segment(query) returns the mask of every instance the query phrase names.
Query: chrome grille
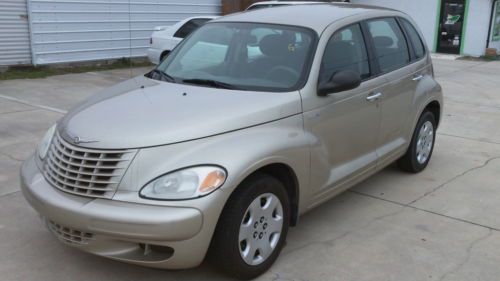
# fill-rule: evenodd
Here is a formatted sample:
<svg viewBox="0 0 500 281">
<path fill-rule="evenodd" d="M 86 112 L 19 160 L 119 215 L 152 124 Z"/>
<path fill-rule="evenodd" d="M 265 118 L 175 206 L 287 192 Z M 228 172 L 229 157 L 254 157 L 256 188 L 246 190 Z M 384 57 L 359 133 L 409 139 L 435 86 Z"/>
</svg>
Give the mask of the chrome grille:
<svg viewBox="0 0 500 281">
<path fill-rule="evenodd" d="M 61 241 L 68 244 L 75 245 L 87 245 L 90 241 L 94 239 L 94 234 L 73 229 L 56 223 L 52 221 L 48 221 L 47 224 L 48 229 Z"/>
<path fill-rule="evenodd" d="M 135 154 L 135 150 L 99 150 L 83 148 L 72 145 L 65 141 L 56 133 L 46 158 L 44 171 L 45 177 L 52 185 L 59 189 L 71 193 L 91 197 L 108 198 L 112 197 L 117 188 L 122 177 Z"/>
</svg>

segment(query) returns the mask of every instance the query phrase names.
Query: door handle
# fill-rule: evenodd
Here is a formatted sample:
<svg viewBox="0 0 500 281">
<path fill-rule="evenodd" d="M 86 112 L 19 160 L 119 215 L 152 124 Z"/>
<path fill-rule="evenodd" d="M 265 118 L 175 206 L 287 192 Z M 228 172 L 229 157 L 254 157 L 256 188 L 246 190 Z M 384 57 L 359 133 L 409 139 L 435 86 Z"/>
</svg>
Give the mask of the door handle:
<svg viewBox="0 0 500 281">
<path fill-rule="evenodd" d="M 378 92 L 379 93 L 373 93 L 368 96 L 367 96 L 366 100 L 371 102 L 374 101 L 378 100 L 381 96 L 382 98 L 382 93 Z"/>
<path fill-rule="evenodd" d="M 419 81 L 423 79 L 425 77 L 422 75 L 417 75 L 413 77 L 412 80 L 415 81 Z"/>
</svg>

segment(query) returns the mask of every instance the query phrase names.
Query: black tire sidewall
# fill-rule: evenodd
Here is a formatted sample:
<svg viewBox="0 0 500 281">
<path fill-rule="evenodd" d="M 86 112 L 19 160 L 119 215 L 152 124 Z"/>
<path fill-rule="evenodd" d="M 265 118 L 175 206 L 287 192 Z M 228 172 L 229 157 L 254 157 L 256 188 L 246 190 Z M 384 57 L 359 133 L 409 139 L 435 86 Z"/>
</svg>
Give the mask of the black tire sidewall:
<svg viewBox="0 0 500 281">
<path fill-rule="evenodd" d="M 434 116 L 430 111 L 425 111 L 421 116 L 418 122 L 412 137 L 412 141 L 410 147 L 409 146 L 410 152 L 410 159 L 412 167 L 416 172 L 420 172 L 426 168 L 432 156 L 435 144 L 436 134 L 436 121 Z M 427 159 L 424 163 L 420 163 L 417 159 L 417 154 L 416 149 L 420 130 L 423 125 L 426 121 L 430 121 L 433 127 L 433 137 L 431 150 Z"/>
<path fill-rule="evenodd" d="M 214 246 L 220 248 L 215 250 L 216 265 L 235 277 L 242 279 L 251 279 L 256 277 L 268 270 L 278 257 L 285 243 L 290 221 L 290 211 L 289 200 L 285 189 L 282 183 L 273 177 L 266 174 L 259 174 L 248 179 L 240 185 L 233 195 L 229 199 L 223 212 L 214 235 Z M 283 226 L 279 241 L 273 252 L 265 261 L 260 264 L 255 266 L 249 265 L 244 261 L 240 254 L 239 235 L 239 231 L 242 220 L 250 204 L 259 196 L 266 193 L 272 193 L 280 200 L 283 208 Z"/>
</svg>

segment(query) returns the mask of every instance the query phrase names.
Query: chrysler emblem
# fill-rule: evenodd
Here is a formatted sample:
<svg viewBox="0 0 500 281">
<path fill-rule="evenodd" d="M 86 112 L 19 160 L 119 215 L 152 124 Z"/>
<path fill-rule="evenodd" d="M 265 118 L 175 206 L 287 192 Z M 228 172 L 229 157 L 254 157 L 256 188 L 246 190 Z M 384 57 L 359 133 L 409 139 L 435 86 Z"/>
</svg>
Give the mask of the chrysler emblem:
<svg viewBox="0 0 500 281">
<path fill-rule="evenodd" d="M 79 136 L 76 136 L 72 134 L 68 131 L 66 129 L 65 134 L 69 137 L 67 138 L 71 140 L 73 144 L 90 143 L 94 143 L 99 141 L 96 140 L 92 140 L 84 139 Z"/>
<path fill-rule="evenodd" d="M 74 144 L 87 143 L 94 143 L 99 141 L 93 140 L 89 140 L 83 139 L 78 136 L 77 136 L 73 138 L 73 142 Z"/>
</svg>

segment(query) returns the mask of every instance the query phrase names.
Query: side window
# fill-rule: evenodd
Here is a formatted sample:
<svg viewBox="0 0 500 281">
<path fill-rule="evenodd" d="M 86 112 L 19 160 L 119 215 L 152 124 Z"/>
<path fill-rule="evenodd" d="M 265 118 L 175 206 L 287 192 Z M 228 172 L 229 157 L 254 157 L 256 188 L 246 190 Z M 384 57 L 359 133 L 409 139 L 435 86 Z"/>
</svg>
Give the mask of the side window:
<svg viewBox="0 0 500 281">
<path fill-rule="evenodd" d="M 382 72 L 384 73 L 392 71 L 402 67 L 409 63 L 410 60 L 408 48 L 405 38 L 397 22 L 394 18 L 385 18 L 381 19 L 369 20 L 367 23 L 370 35 L 372 37 L 377 58 Z"/>
<path fill-rule="evenodd" d="M 205 23 L 211 19 L 194 19 L 185 23 L 174 35 L 174 37 L 180 38 L 184 38 L 186 37 Z"/>
<path fill-rule="evenodd" d="M 319 81 L 320 84 L 327 82 L 336 73 L 343 70 L 351 70 L 359 73 L 362 79 L 368 78 L 370 75 L 370 71 L 366 47 L 359 24 L 355 24 L 340 30 L 333 34 L 326 46 L 322 60 Z"/>
<path fill-rule="evenodd" d="M 423 42 L 414 26 L 408 21 L 404 19 L 401 19 L 402 24 L 408 35 L 410 41 L 414 48 L 415 52 L 416 59 L 419 59 L 425 56 L 425 48 L 423 44 Z"/>
</svg>

